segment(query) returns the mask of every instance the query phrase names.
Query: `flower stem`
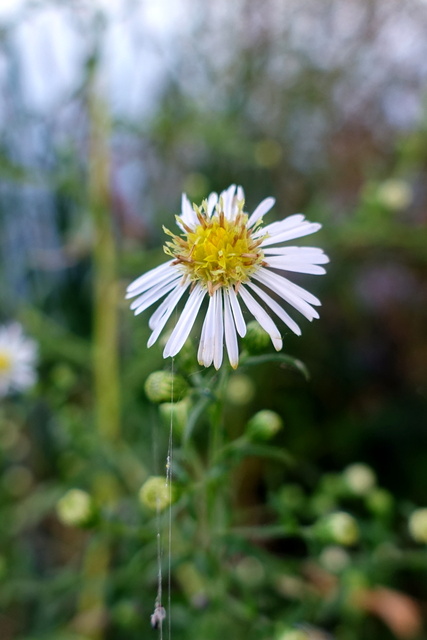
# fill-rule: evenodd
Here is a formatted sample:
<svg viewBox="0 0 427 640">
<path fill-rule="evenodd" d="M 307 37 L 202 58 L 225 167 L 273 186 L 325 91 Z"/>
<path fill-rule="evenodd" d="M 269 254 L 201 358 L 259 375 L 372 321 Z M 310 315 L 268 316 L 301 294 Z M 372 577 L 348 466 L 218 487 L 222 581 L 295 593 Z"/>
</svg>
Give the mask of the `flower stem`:
<svg viewBox="0 0 427 640">
<path fill-rule="evenodd" d="M 216 589 L 215 597 L 221 598 L 221 594 L 224 587 L 224 581 L 221 575 L 221 568 L 223 549 L 219 536 L 226 528 L 226 519 L 227 510 L 226 479 L 223 472 L 218 464 L 218 455 L 223 447 L 224 439 L 224 399 L 229 373 L 227 368 L 223 367 L 220 372 L 215 391 L 216 401 L 210 410 L 210 438 L 209 445 L 206 496 L 208 525 L 210 533 L 210 546 L 213 561 L 216 566 L 217 578 L 214 582 Z"/>
</svg>

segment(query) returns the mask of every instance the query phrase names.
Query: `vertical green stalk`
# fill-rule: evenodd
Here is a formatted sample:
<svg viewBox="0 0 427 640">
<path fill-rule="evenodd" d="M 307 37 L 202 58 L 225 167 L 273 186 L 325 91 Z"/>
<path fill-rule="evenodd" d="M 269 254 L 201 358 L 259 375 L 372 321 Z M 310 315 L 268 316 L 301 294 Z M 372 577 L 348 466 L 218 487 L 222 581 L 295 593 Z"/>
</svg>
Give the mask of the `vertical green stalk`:
<svg viewBox="0 0 427 640">
<path fill-rule="evenodd" d="M 93 253 L 94 304 L 93 311 L 93 370 L 95 397 L 96 424 L 100 439 L 111 446 L 117 442 L 120 432 L 118 335 L 118 310 L 116 296 L 116 265 L 117 259 L 110 199 L 109 174 L 110 167 L 109 156 L 110 123 L 106 106 L 97 93 L 96 80 L 96 64 L 93 65 L 88 82 L 88 105 L 90 128 L 88 192 L 89 206 L 92 216 L 95 235 Z M 103 536 L 92 537 L 86 549 L 82 570 L 82 584 L 75 623 L 78 630 L 89 640 L 101 640 L 106 617 L 105 593 L 111 554 L 108 540 Z M 93 490 L 96 498 L 98 484 L 94 477 Z"/>
<path fill-rule="evenodd" d="M 216 566 L 216 576 L 212 583 L 213 589 L 213 597 L 219 602 L 223 602 L 225 584 L 225 580 L 222 570 L 222 558 L 224 550 L 221 538 L 227 524 L 227 478 L 218 467 L 218 453 L 222 449 L 224 441 L 224 399 L 229 373 L 227 367 L 221 367 L 215 393 L 216 401 L 210 411 L 210 436 L 208 456 L 208 474 L 207 507 L 208 527 L 210 534 L 210 548 L 213 560 Z"/>
<path fill-rule="evenodd" d="M 120 429 L 118 365 L 118 318 L 116 294 L 116 264 L 117 260 L 110 199 L 109 178 L 110 165 L 109 160 L 109 150 L 110 124 L 106 107 L 97 94 L 94 80 L 89 85 L 89 109 L 91 130 L 90 137 L 89 164 L 89 203 L 95 230 L 94 257 L 94 376 L 97 426 L 101 436 L 112 442 L 118 438 Z"/>
</svg>

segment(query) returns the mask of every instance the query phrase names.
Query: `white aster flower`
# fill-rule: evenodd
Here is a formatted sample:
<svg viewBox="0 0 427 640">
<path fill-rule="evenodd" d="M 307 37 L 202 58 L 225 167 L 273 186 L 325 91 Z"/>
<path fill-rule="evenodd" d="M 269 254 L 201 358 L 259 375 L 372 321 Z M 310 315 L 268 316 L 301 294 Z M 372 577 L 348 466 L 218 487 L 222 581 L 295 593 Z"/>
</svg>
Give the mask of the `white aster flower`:
<svg viewBox="0 0 427 640">
<path fill-rule="evenodd" d="M 148 348 L 155 343 L 181 298 L 188 291 L 189 296 L 164 349 L 163 357 L 173 357 L 178 353 L 189 336 L 204 299 L 208 295 L 208 306 L 202 328 L 198 354 L 198 362 L 206 367 L 212 364 L 217 369 L 222 365 L 224 339 L 231 367 L 237 368 L 239 355 L 237 334 L 243 337 L 246 331 L 241 302 L 269 335 L 276 350 L 280 351 L 283 343 L 281 333 L 265 307 L 297 335 L 301 334 L 300 328 L 276 300 L 280 298 L 293 307 L 309 320 L 320 317 L 314 307 L 321 304 L 317 298 L 279 273 L 283 271 L 324 275 L 325 269 L 321 265 L 330 261 L 321 249 L 310 247 L 282 246 L 286 242 L 315 232 L 322 228 L 320 224 L 307 221 L 301 213 L 263 227 L 262 217 L 273 207 L 275 200 L 270 197 L 263 200 L 251 215 L 244 212 L 244 193 L 242 188 L 232 185 L 219 195 L 212 192 L 200 207 L 190 205 L 188 198 L 183 193 L 181 216 L 175 216 L 181 232 L 178 236 L 164 228 L 171 240 L 165 243 L 164 251 L 172 259 L 131 282 L 127 290 L 127 298 L 136 298 L 130 305 L 136 316 L 159 300 L 166 297 L 149 319 L 149 327 L 153 330 L 148 342 Z"/>
<path fill-rule="evenodd" d="M 15 391 L 22 391 L 32 386 L 36 380 L 35 368 L 37 356 L 37 345 L 33 340 L 25 336 L 21 326 L 17 323 L 13 323 L 9 325 L 0 327 L 0 397 L 5 396 L 9 393 Z"/>
</svg>

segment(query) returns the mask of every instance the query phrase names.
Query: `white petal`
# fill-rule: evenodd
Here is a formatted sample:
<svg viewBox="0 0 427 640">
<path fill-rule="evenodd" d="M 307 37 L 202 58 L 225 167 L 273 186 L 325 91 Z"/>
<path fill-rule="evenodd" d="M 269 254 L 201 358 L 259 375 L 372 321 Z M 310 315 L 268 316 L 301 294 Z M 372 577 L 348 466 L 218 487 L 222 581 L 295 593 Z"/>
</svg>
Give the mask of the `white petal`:
<svg viewBox="0 0 427 640">
<path fill-rule="evenodd" d="M 157 288 L 166 284 L 170 282 L 178 280 L 182 275 L 174 264 L 169 270 L 146 282 L 130 293 L 126 294 L 126 299 L 134 298 L 136 296 L 147 292 L 151 289 Z"/>
<path fill-rule="evenodd" d="M 298 325 L 276 301 L 258 286 L 251 282 L 248 285 L 271 309 L 296 335 L 301 335 L 301 331 Z"/>
<path fill-rule="evenodd" d="M 245 200 L 245 196 L 243 188 L 240 186 L 238 186 L 236 196 L 237 202 L 240 202 Z"/>
<path fill-rule="evenodd" d="M 266 279 L 270 282 L 266 285 L 274 291 L 276 291 L 277 286 L 279 290 L 284 286 L 293 293 L 310 304 L 317 306 L 321 306 L 321 301 L 314 295 L 298 285 L 292 282 L 283 276 L 261 267 L 252 277 L 256 279 L 256 276 L 261 275 L 260 281 L 263 281 L 262 278 Z"/>
<path fill-rule="evenodd" d="M 294 214 L 282 220 L 271 223 L 259 229 L 254 233 L 254 237 L 258 237 L 265 234 L 273 235 L 297 226 L 305 220 L 305 216 L 302 214 Z"/>
<path fill-rule="evenodd" d="M 181 202 L 181 218 L 186 224 L 192 228 L 198 224 L 197 216 L 188 198 L 183 192 Z M 182 227 L 178 222 L 178 226 Z"/>
<path fill-rule="evenodd" d="M 153 331 L 148 341 L 147 346 L 150 347 L 154 344 L 177 305 L 182 296 L 189 286 L 189 282 L 185 285 L 181 285 L 171 292 L 168 297 L 164 300 L 162 304 L 150 318 L 149 325 Z"/>
<path fill-rule="evenodd" d="M 231 286 L 228 290 L 231 306 L 233 313 L 235 324 L 238 334 L 243 338 L 246 334 L 246 326 L 240 306 L 234 289 Z"/>
<path fill-rule="evenodd" d="M 216 192 L 211 192 L 208 198 L 208 216 L 211 217 L 215 209 L 215 207 L 218 201 L 218 196 Z"/>
<path fill-rule="evenodd" d="M 214 351 L 214 332 L 215 310 L 214 297 L 210 295 L 208 307 L 202 329 L 198 352 L 198 363 L 207 367 L 212 364 Z"/>
<path fill-rule="evenodd" d="M 261 247 L 280 243 L 297 238 L 312 234 L 318 231 L 321 227 L 321 223 L 311 223 L 306 221 L 288 230 L 275 234 L 271 235 L 263 240 Z"/>
<path fill-rule="evenodd" d="M 300 247 L 287 246 L 283 247 L 272 247 L 264 249 L 264 255 L 281 255 L 286 256 L 290 259 L 297 261 L 303 261 L 315 264 L 325 264 L 329 263 L 329 257 L 324 253 L 322 249 L 311 247 Z"/>
<path fill-rule="evenodd" d="M 192 328 L 206 292 L 200 285 L 197 285 L 191 293 L 188 300 L 174 329 L 166 344 L 163 354 L 164 358 L 175 355 L 179 352 L 186 340 Z"/>
<path fill-rule="evenodd" d="M 261 202 L 256 208 L 252 214 L 249 218 L 247 225 L 249 227 L 251 227 L 261 218 L 273 207 L 275 203 L 275 199 L 271 197 L 268 197 Z"/>
<path fill-rule="evenodd" d="M 240 294 L 247 307 L 264 330 L 270 335 L 273 345 L 277 351 L 281 350 L 283 345 L 279 330 L 268 314 L 246 289 L 242 284 L 239 290 L 239 294 Z"/>
<path fill-rule="evenodd" d="M 232 184 L 228 189 L 222 192 L 220 197 L 223 197 L 223 202 L 224 214 L 227 219 L 231 219 L 232 215 L 232 204 L 235 191 L 236 185 Z"/>
<path fill-rule="evenodd" d="M 214 367 L 218 370 L 221 366 L 223 358 L 223 346 L 224 328 L 223 315 L 222 294 L 222 290 L 218 289 L 213 296 L 215 299 L 215 314 L 214 337 L 214 355 L 213 359 Z"/>
<path fill-rule="evenodd" d="M 181 278 L 181 277 L 178 273 L 178 277 L 174 280 L 166 283 L 167 284 L 161 283 L 157 286 L 154 286 L 136 299 L 131 302 L 130 309 L 137 315 L 141 313 L 159 299 L 168 293 L 169 291 L 177 286 Z"/>
<path fill-rule="evenodd" d="M 127 298 L 134 297 L 134 296 L 151 287 L 154 282 L 155 284 L 162 275 L 168 272 L 172 273 L 176 270 L 172 266 L 172 260 L 171 260 L 145 273 L 130 284 L 127 288 Z"/>
<path fill-rule="evenodd" d="M 326 273 L 326 271 L 323 267 L 302 261 L 298 261 L 295 259 L 290 259 L 286 256 L 269 256 L 266 261 L 268 266 L 275 269 L 303 273 L 318 275 L 322 275 Z"/>
<path fill-rule="evenodd" d="M 167 311 L 171 304 L 176 305 L 175 298 L 176 298 L 178 302 L 190 284 L 190 281 L 184 281 L 178 285 L 177 284 L 176 290 L 171 291 L 171 292 L 165 299 L 152 315 L 149 320 L 148 324 L 150 329 L 155 329 L 158 322 Z"/>
<path fill-rule="evenodd" d="M 314 318 L 318 318 L 319 316 L 316 310 L 302 298 L 287 279 L 266 269 L 259 269 L 252 277 L 262 283 L 285 300 L 306 317 L 310 321 Z M 316 301 L 320 303 L 315 297 Z"/>
<path fill-rule="evenodd" d="M 239 357 L 237 336 L 231 308 L 228 290 L 224 290 L 224 326 L 225 340 L 229 360 L 232 368 L 237 369 Z"/>
</svg>

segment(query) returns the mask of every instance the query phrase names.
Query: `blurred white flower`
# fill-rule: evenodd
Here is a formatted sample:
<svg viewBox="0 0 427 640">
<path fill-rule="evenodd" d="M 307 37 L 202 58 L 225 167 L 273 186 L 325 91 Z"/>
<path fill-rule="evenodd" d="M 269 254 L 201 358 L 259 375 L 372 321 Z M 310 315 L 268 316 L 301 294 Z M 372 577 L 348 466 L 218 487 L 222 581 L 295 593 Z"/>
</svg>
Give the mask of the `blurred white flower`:
<svg viewBox="0 0 427 640">
<path fill-rule="evenodd" d="M 35 341 L 25 336 L 21 326 L 17 323 L 13 323 L 5 326 L 0 326 L 0 397 L 5 396 L 10 393 L 16 391 L 23 391 L 33 385 L 36 381 L 36 373 L 35 369 L 37 358 L 37 345 Z"/>
<path fill-rule="evenodd" d="M 219 195 L 212 192 L 200 207 L 192 206 L 183 193 L 181 216 L 176 218 L 182 234 L 176 235 L 165 228 L 165 233 L 172 239 L 165 244 L 164 251 L 172 259 L 136 279 L 127 289 L 127 298 L 136 298 L 130 306 L 137 315 L 162 298 L 166 297 L 148 321 L 152 331 L 148 347 L 155 343 L 181 298 L 189 289 L 189 297 L 164 349 L 163 357 L 173 357 L 181 350 L 194 324 L 204 299 L 208 294 L 209 302 L 201 333 L 198 355 L 198 362 L 206 367 L 212 364 L 217 369 L 222 365 L 224 341 L 232 368 L 237 368 L 239 358 L 237 334 L 243 337 L 246 333 L 246 326 L 241 307 L 241 301 L 269 336 L 276 350 L 280 350 L 283 344 L 281 333 L 270 315 L 274 314 L 295 334 L 300 335 L 302 330 L 266 289 L 271 291 L 310 320 L 320 317 L 314 307 L 321 304 L 315 296 L 278 273 L 282 271 L 324 275 L 325 270 L 322 266 L 330 261 L 321 249 L 312 247 L 275 246 L 318 231 L 322 225 L 306 221 L 302 214 L 297 214 L 263 227 L 263 216 L 273 207 L 275 200 L 270 197 L 263 200 L 250 216 L 244 210 L 244 193 L 242 188 L 232 185 Z M 260 302 L 268 308 L 268 313 Z"/>
</svg>

